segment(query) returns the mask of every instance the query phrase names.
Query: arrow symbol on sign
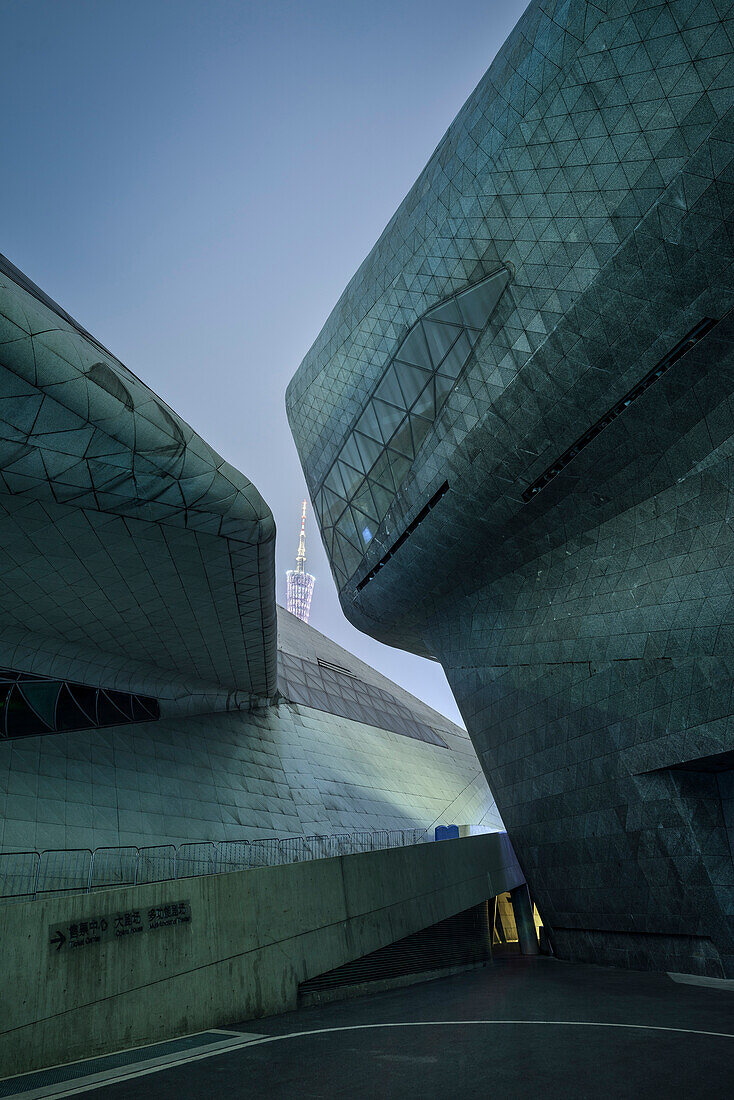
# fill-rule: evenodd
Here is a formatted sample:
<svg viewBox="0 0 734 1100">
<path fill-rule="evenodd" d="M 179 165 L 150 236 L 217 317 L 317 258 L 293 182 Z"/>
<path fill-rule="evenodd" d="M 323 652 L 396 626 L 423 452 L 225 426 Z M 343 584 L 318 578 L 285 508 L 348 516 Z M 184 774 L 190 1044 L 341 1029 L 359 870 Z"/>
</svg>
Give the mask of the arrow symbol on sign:
<svg viewBox="0 0 734 1100">
<path fill-rule="evenodd" d="M 50 944 L 56 944 L 57 952 L 66 942 L 66 936 L 59 930 L 57 930 L 55 936 L 50 939 Z"/>
</svg>

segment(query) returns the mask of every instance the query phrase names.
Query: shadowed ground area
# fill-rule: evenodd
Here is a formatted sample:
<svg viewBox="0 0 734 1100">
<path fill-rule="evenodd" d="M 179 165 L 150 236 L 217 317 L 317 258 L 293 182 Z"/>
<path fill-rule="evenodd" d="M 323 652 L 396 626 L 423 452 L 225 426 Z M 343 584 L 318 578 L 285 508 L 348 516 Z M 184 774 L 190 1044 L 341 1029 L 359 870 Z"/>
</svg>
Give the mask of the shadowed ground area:
<svg viewBox="0 0 734 1100">
<path fill-rule="evenodd" d="M 262 1037 L 236 1050 L 85 1092 L 86 1096 L 109 1100 L 142 1100 L 154 1093 L 159 1100 L 220 1097 L 316 1097 L 485 1098 L 490 1096 L 559 1098 L 588 1097 L 731 1096 L 734 1084 L 734 993 L 725 988 L 677 983 L 664 974 L 633 972 L 551 960 L 511 957 L 472 972 L 356 1000 L 315 1007 L 241 1025 L 241 1032 Z"/>
</svg>

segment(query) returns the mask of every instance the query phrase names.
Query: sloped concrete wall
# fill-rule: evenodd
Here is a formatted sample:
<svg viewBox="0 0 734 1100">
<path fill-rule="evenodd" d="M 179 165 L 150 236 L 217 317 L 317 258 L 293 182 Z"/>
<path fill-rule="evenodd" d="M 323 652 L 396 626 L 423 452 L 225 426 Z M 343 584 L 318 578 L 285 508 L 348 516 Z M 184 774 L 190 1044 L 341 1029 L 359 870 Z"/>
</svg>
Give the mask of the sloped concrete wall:
<svg viewBox="0 0 734 1100">
<path fill-rule="evenodd" d="M 488 834 L 449 841 L 221 875 L 202 877 L 33 902 L 0 905 L 0 941 L 4 948 L 0 976 L 0 1002 L 4 1006 L 0 1048 L 0 1075 L 9 1075 L 295 1008 L 298 984 L 476 904 L 524 881 L 505 834 Z M 72 949 L 66 943 L 59 949 L 56 928 L 104 917 L 113 929 L 115 915 L 137 909 L 145 918 L 150 909 L 184 901 L 190 904 L 191 922 Z"/>
</svg>

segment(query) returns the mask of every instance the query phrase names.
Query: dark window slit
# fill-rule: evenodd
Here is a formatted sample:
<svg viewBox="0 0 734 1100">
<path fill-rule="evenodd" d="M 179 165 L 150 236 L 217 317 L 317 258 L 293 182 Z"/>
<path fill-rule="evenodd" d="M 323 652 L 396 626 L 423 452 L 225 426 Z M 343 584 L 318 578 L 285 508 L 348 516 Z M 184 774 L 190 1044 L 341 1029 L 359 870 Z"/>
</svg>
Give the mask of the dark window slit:
<svg viewBox="0 0 734 1100">
<path fill-rule="evenodd" d="M 437 491 L 424 506 L 382 558 L 376 564 L 370 571 L 356 586 L 357 591 L 362 590 L 365 586 L 382 568 L 432 510 L 447 492 L 449 488 L 448 482 L 444 482 Z"/>
<path fill-rule="evenodd" d="M 673 365 L 679 360 L 718 323 L 717 319 L 704 318 L 661 360 L 643 377 L 644 378 L 578 439 L 558 458 L 549 466 L 539 478 L 526 488 L 522 495 L 522 500 L 526 503 L 532 499 L 586 446 L 606 427 L 622 413 Z"/>
</svg>

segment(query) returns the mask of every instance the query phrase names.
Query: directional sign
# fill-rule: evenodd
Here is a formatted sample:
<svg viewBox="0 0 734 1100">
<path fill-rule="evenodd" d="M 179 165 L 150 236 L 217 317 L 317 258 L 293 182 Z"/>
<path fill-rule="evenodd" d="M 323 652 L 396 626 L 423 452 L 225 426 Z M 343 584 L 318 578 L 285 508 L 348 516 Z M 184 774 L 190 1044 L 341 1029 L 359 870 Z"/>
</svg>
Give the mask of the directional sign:
<svg viewBox="0 0 734 1100">
<path fill-rule="evenodd" d="M 183 900 L 150 907 L 114 912 L 103 916 L 89 917 L 68 923 L 56 923 L 49 926 L 49 947 L 52 954 L 115 940 L 126 939 L 144 933 L 191 923 L 191 901 Z"/>
</svg>

